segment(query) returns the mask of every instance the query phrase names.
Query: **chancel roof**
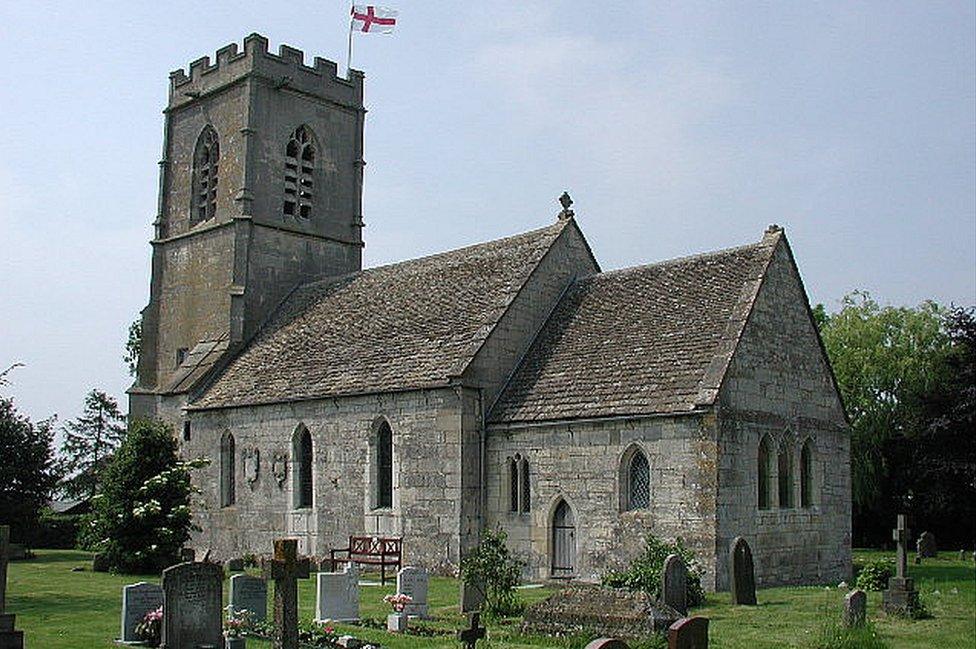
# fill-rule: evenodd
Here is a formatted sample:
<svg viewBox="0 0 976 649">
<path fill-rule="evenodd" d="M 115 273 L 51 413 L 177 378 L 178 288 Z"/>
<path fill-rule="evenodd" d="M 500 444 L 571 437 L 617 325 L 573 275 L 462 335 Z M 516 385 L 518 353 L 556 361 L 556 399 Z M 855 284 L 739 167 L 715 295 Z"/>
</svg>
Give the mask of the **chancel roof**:
<svg viewBox="0 0 976 649">
<path fill-rule="evenodd" d="M 772 227 L 761 243 L 649 265 L 597 274 L 577 281 L 565 294 L 492 409 L 488 420 L 494 424 L 688 412 L 713 403 L 781 231 Z"/>
<path fill-rule="evenodd" d="M 303 285 L 295 290 L 256 335 L 192 404 L 193 408 L 229 407 L 343 395 L 442 386 L 462 373 L 531 273 L 569 221 L 560 221 L 550 226 L 519 235 L 430 256 Z"/>
</svg>

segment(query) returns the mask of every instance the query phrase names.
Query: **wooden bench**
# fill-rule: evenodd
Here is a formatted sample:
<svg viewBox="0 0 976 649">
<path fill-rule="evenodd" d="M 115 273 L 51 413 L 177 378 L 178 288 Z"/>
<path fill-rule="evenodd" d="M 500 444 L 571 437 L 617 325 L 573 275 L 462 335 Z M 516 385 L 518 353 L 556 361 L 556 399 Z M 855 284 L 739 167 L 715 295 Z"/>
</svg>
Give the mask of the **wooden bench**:
<svg viewBox="0 0 976 649">
<path fill-rule="evenodd" d="M 339 565 L 354 563 L 358 565 L 379 566 L 381 574 L 381 583 L 385 585 L 387 566 L 394 567 L 398 570 L 402 567 L 401 563 L 402 539 L 398 537 L 350 536 L 348 547 L 330 550 L 330 554 L 333 572 L 337 570 Z"/>
</svg>

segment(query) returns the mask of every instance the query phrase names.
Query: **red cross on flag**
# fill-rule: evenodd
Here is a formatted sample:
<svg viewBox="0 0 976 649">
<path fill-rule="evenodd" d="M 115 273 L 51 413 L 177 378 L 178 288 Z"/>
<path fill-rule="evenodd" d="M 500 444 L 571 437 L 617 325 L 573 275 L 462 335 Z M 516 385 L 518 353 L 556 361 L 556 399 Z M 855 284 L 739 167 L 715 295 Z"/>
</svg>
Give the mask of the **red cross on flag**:
<svg viewBox="0 0 976 649">
<path fill-rule="evenodd" d="M 396 26 L 398 11 L 385 7 L 370 5 L 352 5 L 352 20 L 351 29 L 356 32 L 367 34 L 391 34 Z"/>
</svg>

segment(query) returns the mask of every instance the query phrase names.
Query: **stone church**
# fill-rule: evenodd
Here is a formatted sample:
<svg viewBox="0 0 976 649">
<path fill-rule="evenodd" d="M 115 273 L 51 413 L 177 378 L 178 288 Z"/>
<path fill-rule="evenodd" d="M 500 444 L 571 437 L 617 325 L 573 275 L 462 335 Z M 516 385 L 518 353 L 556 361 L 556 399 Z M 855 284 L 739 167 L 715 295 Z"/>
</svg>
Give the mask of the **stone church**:
<svg viewBox="0 0 976 649">
<path fill-rule="evenodd" d="M 296 536 L 305 555 L 326 556 L 354 533 L 401 536 L 406 562 L 451 571 L 485 528 L 502 527 L 530 579 L 594 578 L 638 554 L 645 534 L 684 539 L 705 566 L 708 589 L 725 589 L 728 546 L 737 534 L 749 540 L 761 584 L 836 582 L 849 576 L 851 531 L 850 432 L 786 234 L 774 225 L 748 245 L 604 273 L 568 204 L 534 230 L 436 255 L 363 270 L 362 210 L 364 109 L 362 72 L 339 76 L 335 64 L 283 46 L 274 54 L 263 36 L 253 35 L 170 75 L 148 306 L 142 312 L 143 336 L 136 383 L 130 388 L 130 413 L 169 422 L 185 456 L 212 459 L 194 478 L 202 489 L 192 544 L 221 557 L 268 553 L 273 537 Z"/>
</svg>

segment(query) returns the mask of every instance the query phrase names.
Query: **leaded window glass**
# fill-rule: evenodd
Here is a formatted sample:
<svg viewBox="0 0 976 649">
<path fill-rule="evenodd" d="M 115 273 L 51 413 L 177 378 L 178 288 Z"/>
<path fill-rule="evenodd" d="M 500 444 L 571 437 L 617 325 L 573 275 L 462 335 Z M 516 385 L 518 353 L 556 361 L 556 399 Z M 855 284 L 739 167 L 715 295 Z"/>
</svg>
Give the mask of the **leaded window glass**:
<svg viewBox="0 0 976 649">
<path fill-rule="evenodd" d="M 800 475 L 800 501 L 801 507 L 806 508 L 811 507 L 813 503 L 812 496 L 812 443 L 808 439 L 801 450 Z"/>
<path fill-rule="evenodd" d="M 220 445 L 220 503 L 221 507 L 227 507 L 232 505 L 236 502 L 235 475 L 235 441 L 233 435 L 229 433 L 225 433 L 221 438 Z"/>
<path fill-rule="evenodd" d="M 630 460 L 628 475 L 629 490 L 628 509 L 632 510 L 648 508 L 650 499 L 650 477 L 649 464 L 647 458 L 640 450 L 636 450 Z"/>
<path fill-rule="evenodd" d="M 311 508 L 313 504 L 313 476 L 312 472 L 313 458 L 313 451 L 311 435 L 305 426 L 301 426 L 297 429 L 293 447 L 295 470 L 295 490 L 294 505 L 296 509 Z"/>
<path fill-rule="evenodd" d="M 769 484 L 770 474 L 770 454 L 767 440 L 764 436 L 760 442 L 759 446 L 757 463 L 758 499 L 758 509 L 768 509 L 770 506 L 770 488 Z"/>
<path fill-rule="evenodd" d="M 508 460 L 509 472 L 510 502 L 510 512 L 519 512 L 519 479 L 518 456 L 516 458 Z"/>
<path fill-rule="evenodd" d="M 377 436 L 376 456 L 377 460 L 377 479 L 376 508 L 388 508 L 393 506 L 393 439 L 391 427 L 385 422 L 380 426 Z"/>
<path fill-rule="evenodd" d="M 779 508 L 793 508 L 793 485 L 792 462 L 792 456 L 785 442 L 778 455 L 778 484 Z"/>
</svg>

